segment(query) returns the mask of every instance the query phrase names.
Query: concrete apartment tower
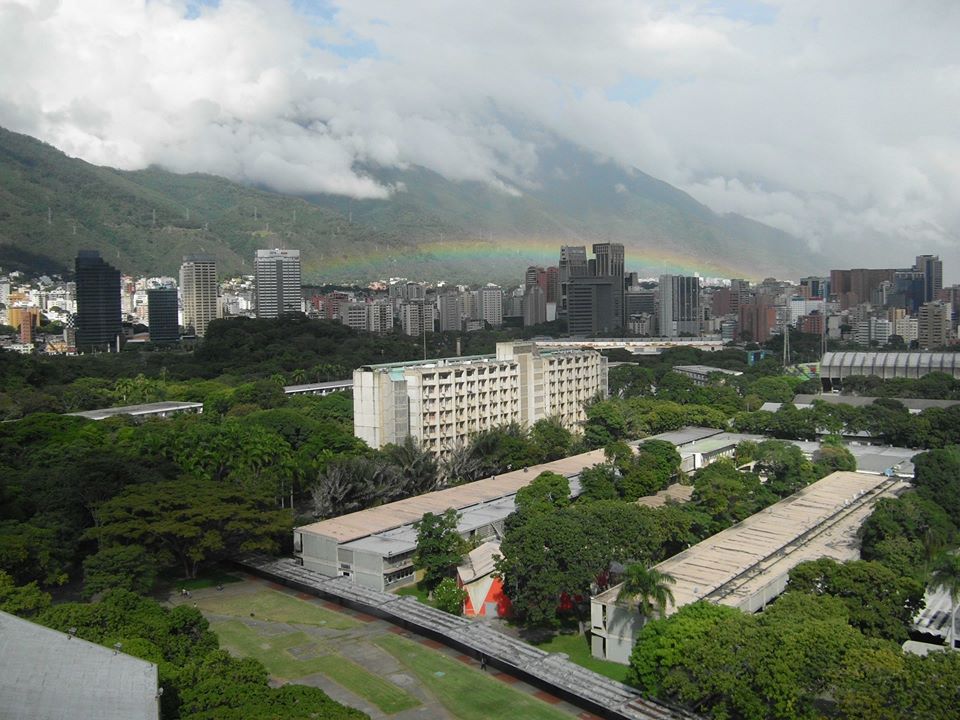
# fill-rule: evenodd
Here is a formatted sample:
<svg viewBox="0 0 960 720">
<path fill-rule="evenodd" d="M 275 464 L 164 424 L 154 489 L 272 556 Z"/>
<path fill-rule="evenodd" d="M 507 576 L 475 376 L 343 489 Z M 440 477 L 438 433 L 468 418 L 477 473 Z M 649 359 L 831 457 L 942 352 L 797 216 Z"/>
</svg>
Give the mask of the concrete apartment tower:
<svg viewBox="0 0 960 720">
<path fill-rule="evenodd" d="M 258 318 L 275 318 L 284 313 L 302 311 L 302 284 L 300 251 L 284 249 L 257 250 L 255 262 L 256 304 L 256 314 Z"/>
<path fill-rule="evenodd" d="M 77 293 L 77 312 L 76 316 L 77 342 L 78 349 L 91 349 L 108 350 L 116 348 L 121 331 L 121 283 L 119 271 L 104 261 L 96 251 L 80 250 L 75 262 Z"/>
<path fill-rule="evenodd" d="M 208 255 L 185 255 L 180 270 L 180 283 L 183 307 L 183 325 L 187 335 L 194 334 L 198 337 L 204 337 L 209 323 L 218 316 L 218 286 L 215 257 Z"/>
<path fill-rule="evenodd" d="M 696 337 L 701 335 L 700 284 L 699 276 L 661 275 L 659 283 L 659 332 L 661 336 L 670 337 L 691 336 Z"/>
<path fill-rule="evenodd" d="M 180 338 L 178 318 L 178 300 L 176 288 L 153 288 L 147 290 L 149 335 L 151 343 L 159 344 L 176 343 Z"/>
</svg>

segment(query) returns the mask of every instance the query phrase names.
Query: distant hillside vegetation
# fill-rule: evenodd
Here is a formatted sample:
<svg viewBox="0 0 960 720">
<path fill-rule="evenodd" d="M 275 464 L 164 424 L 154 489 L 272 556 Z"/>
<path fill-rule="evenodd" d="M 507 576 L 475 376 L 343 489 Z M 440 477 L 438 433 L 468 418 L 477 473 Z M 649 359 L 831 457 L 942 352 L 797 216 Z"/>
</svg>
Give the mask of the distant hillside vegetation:
<svg viewBox="0 0 960 720">
<path fill-rule="evenodd" d="M 559 144 L 541 153 L 541 183 L 516 198 L 479 183 L 452 182 L 424 168 L 401 170 L 367 168 L 378 179 L 404 188 L 390 199 L 360 201 L 328 195 L 302 198 L 273 193 L 202 174 L 178 175 L 156 168 L 131 173 L 92 165 L 27 136 L 0 129 L 0 268 L 52 272 L 70 269 L 78 248 L 94 248 L 125 272 L 175 275 L 183 254 L 205 251 L 218 257 L 222 276 L 252 272 L 251 261 L 257 248 L 283 246 L 302 249 L 305 282 L 358 282 L 391 276 L 475 282 L 519 282 L 525 264 L 555 262 L 560 244 L 614 241 L 627 245 L 629 270 L 662 272 L 659 258 L 667 256 L 679 265 L 712 274 L 739 273 L 748 276 L 796 274 L 819 265 L 795 238 L 740 216 L 719 216 L 681 191 L 635 170 L 632 174 L 611 163 L 600 162 L 574 146 Z"/>
</svg>

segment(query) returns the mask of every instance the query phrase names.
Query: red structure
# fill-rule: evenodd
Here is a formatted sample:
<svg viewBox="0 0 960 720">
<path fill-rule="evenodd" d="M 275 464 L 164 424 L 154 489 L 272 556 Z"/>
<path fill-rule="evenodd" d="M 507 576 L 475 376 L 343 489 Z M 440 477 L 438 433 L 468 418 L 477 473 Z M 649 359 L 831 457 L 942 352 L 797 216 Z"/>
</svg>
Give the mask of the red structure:
<svg viewBox="0 0 960 720">
<path fill-rule="evenodd" d="M 504 593 L 502 581 L 493 574 L 495 569 L 494 556 L 499 554 L 499 542 L 486 542 L 470 552 L 463 563 L 458 567 L 457 576 L 458 585 L 468 593 L 464 603 L 464 615 L 470 617 L 505 617 L 510 615 L 511 609 L 510 599 Z"/>
</svg>

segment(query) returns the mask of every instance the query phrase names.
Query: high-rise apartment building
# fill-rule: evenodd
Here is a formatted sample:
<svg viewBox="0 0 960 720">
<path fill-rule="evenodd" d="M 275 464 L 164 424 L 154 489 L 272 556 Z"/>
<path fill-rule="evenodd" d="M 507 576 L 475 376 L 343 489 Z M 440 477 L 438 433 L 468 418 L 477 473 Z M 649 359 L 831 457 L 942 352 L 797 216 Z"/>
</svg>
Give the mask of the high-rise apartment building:
<svg viewBox="0 0 960 720">
<path fill-rule="evenodd" d="M 401 326 L 404 334 L 416 337 L 428 332 L 434 332 L 434 306 L 422 300 L 412 300 L 400 304 L 400 316 Z"/>
<path fill-rule="evenodd" d="M 166 344 L 178 342 L 180 338 L 179 323 L 178 293 L 176 288 L 155 288 L 147 290 L 149 337 L 152 344 Z"/>
<path fill-rule="evenodd" d="M 917 317 L 918 341 L 920 349 L 933 349 L 946 346 L 952 337 L 952 314 L 950 305 L 941 301 L 932 301 L 921 306 Z"/>
<path fill-rule="evenodd" d="M 531 343 L 498 343 L 496 355 L 365 366 L 354 371 L 354 433 L 375 449 L 389 443 L 402 443 L 409 435 L 433 454 L 442 455 L 467 442 L 472 434 L 514 422 L 529 426 L 543 418 L 556 417 L 567 429 L 576 430 L 585 419 L 584 405 L 595 396 L 607 396 L 607 360 L 594 350 L 544 350 Z"/>
<path fill-rule="evenodd" d="M 766 295 L 758 295 L 751 298 L 742 295 L 740 305 L 738 309 L 738 323 L 737 330 L 739 340 L 762 343 L 770 339 L 773 330 L 777 325 L 777 310 L 770 297 Z"/>
<path fill-rule="evenodd" d="M 503 325 L 503 292 L 501 287 L 493 284 L 488 284 L 479 290 L 480 310 L 480 319 L 487 323 L 495 329 Z"/>
<path fill-rule="evenodd" d="M 440 332 L 455 331 L 459 332 L 462 328 L 461 308 L 462 304 L 458 293 L 446 292 L 438 295 L 437 300 L 437 310 L 439 321 L 439 328 Z"/>
<path fill-rule="evenodd" d="M 937 299 L 939 291 L 943 288 L 943 271 L 942 262 L 938 256 L 930 255 L 921 255 L 916 257 L 914 268 L 917 272 L 921 273 L 923 278 L 923 302 L 928 302 Z"/>
<path fill-rule="evenodd" d="M 210 322 L 218 317 L 218 286 L 215 256 L 195 254 L 184 256 L 180 271 L 180 287 L 183 311 L 183 323 L 185 334 L 204 338 Z"/>
<path fill-rule="evenodd" d="M 560 292 L 559 268 L 555 266 L 551 266 L 546 269 L 546 302 L 555 304 L 559 302 Z"/>
<path fill-rule="evenodd" d="M 559 291 L 558 308 L 558 314 L 565 316 L 568 310 L 568 286 L 571 278 L 575 277 L 588 276 L 589 268 L 585 246 L 562 246 L 558 268 Z"/>
<path fill-rule="evenodd" d="M 546 322 L 546 294 L 541 286 L 535 285 L 527 288 L 522 300 L 523 318 L 523 323 L 526 328 Z"/>
<path fill-rule="evenodd" d="M 695 276 L 661 275 L 659 286 L 659 334 L 664 337 L 701 336 L 700 278 Z"/>
<path fill-rule="evenodd" d="M 302 287 L 300 251 L 284 249 L 257 250 L 255 262 L 256 302 L 256 313 L 258 318 L 274 318 L 284 313 L 302 311 Z"/>
<path fill-rule="evenodd" d="M 895 283 L 897 271 L 893 269 L 873 269 L 860 268 L 848 270 L 831 270 L 830 281 L 830 292 L 839 302 L 841 311 L 871 301 L 874 292 L 882 282 L 887 281 Z"/>
<path fill-rule="evenodd" d="M 77 293 L 77 310 L 75 322 L 77 331 L 77 345 L 79 349 L 112 349 L 117 345 L 121 330 L 121 284 L 119 271 L 104 261 L 96 251 L 80 250 L 75 262 Z"/>
<path fill-rule="evenodd" d="M 571 275 L 566 284 L 566 295 L 568 330 L 574 336 L 593 336 L 615 332 L 626 328 L 626 294 L 624 272 L 624 246 L 617 243 L 599 243 L 592 246 L 595 257 L 588 261 L 586 274 Z M 561 264 L 565 260 L 561 255 Z M 562 248 L 568 251 L 572 248 Z"/>
</svg>

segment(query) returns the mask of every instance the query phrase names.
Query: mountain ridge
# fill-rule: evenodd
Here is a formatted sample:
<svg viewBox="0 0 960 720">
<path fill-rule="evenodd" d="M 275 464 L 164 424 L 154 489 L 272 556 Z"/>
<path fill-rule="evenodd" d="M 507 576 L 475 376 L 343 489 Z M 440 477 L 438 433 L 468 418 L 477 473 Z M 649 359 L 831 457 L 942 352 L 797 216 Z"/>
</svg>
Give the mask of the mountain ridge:
<svg viewBox="0 0 960 720">
<path fill-rule="evenodd" d="M 392 276 L 459 282 L 519 282 L 526 264 L 556 264 L 560 245 L 615 241 L 627 245 L 628 269 L 655 274 L 664 270 L 727 276 L 751 276 L 813 270 L 817 263 L 801 242 L 785 233 L 736 215 L 718 215 L 683 192 L 638 170 L 628 171 L 559 141 L 541 153 L 541 169 L 534 182 L 517 197 L 479 182 L 453 182 L 426 168 L 364 168 L 379 182 L 401 188 L 387 200 L 360 200 L 331 195 L 287 196 L 203 173 L 177 174 L 155 167 L 130 172 L 92 165 L 33 138 L 0 128 L 0 266 L 50 273 L 68 271 L 78 248 L 96 249 L 125 273 L 174 275 L 184 253 L 209 252 L 218 258 L 221 275 L 250 274 L 256 248 L 285 246 L 302 249 L 305 282 L 360 282 Z"/>
</svg>

